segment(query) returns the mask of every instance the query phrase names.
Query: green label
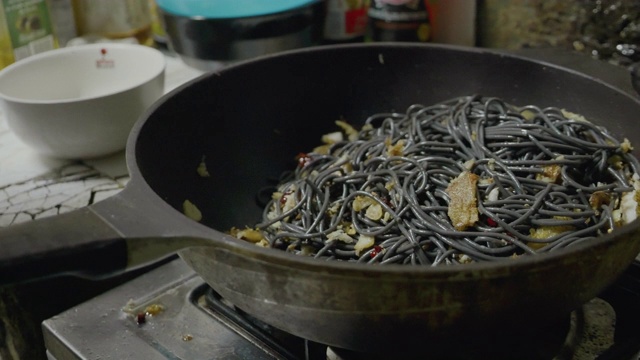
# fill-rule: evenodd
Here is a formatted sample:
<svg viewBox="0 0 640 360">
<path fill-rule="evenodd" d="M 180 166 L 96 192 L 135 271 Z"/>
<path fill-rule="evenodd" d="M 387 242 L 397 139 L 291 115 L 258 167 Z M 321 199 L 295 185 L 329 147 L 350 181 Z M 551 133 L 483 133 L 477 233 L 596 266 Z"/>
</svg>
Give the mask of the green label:
<svg viewBox="0 0 640 360">
<path fill-rule="evenodd" d="M 2 0 L 7 24 L 12 44 L 14 49 L 24 46 L 36 40 L 52 34 L 53 32 L 49 11 L 46 0 Z"/>
</svg>

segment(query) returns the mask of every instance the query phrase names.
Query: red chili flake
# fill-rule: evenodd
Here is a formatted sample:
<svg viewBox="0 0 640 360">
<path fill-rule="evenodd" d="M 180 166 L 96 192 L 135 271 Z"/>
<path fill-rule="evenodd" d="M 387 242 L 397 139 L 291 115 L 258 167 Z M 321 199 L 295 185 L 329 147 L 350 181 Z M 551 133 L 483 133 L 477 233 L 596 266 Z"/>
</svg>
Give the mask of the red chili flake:
<svg viewBox="0 0 640 360">
<path fill-rule="evenodd" d="M 390 198 L 385 196 L 386 197 L 381 197 L 381 201 L 389 207 L 389 208 L 393 209 L 395 208 L 393 204 L 391 202 Z"/>
<path fill-rule="evenodd" d="M 495 220 L 491 218 L 487 218 L 487 222 L 489 226 L 496 227 L 498 226 L 498 224 Z"/>
<path fill-rule="evenodd" d="M 381 246 L 377 245 L 375 245 L 370 254 L 371 258 L 373 258 L 379 254 L 384 249 Z"/>
<path fill-rule="evenodd" d="M 306 166 L 310 163 L 312 159 L 305 153 L 299 153 L 296 157 L 297 162 L 299 167 L 302 168 Z"/>
<path fill-rule="evenodd" d="M 107 51 L 105 48 L 102 48 L 100 51 L 102 55 L 106 55 Z"/>
<path fill-rule="evenodd" d="M 140 325 L 144 324 L 146 321 L 146 313 L 142 312 L 136 315 L 136 319 L 135 319 L 137 324 Z"/>
<path fill-rule="evenodd" d="M 287 196 L 292 194 L 294 192 L 292 191 L 288 191 L 283 194 L 283 195 L 280 199 L 280 204 L 283 205 L 285 204 L 287 200 Z"/>
</svg>

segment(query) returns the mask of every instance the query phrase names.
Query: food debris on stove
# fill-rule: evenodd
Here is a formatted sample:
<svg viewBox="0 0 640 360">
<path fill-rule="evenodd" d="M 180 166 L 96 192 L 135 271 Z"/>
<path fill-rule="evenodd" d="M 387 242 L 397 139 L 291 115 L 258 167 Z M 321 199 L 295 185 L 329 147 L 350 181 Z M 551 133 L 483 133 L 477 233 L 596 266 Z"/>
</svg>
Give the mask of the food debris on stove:
<svg viewBox="0 0 640 360">
<path fill-rule="evenodd" d="M 144 311 L 148 316 L 156 316 L 162 312 L 164 311 L 164 306 L 160 304 L 151 304 L 146 307 Z"/>
<path fill-rule="evenodd" d="M 146 313 L 142 312 L 136 315 L 135 320 L 138 325 L 142 325 L 142 324 L 146 323 Z"/>
<path fill-rule="evenodd" d="M 147 322 L 148 318 L 156 316 L 163 312 L 165 309 L 164 305 L 157 303 L 153 303 L 148 305 L 141 310 L 135 303 L 133 300 L 129 300 L 126 305 L 122 309 L 122 311 L 132 318 L 138 325 L 142 325 Z"/>
</svg>

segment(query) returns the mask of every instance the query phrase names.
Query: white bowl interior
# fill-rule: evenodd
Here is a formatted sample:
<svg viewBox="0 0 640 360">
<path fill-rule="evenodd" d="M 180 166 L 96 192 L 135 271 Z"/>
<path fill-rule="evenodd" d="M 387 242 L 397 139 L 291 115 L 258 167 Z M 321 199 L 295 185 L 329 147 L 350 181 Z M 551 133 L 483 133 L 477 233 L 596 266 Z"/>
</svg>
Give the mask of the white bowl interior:
<svg viewBox="0 0 640 360">
<path fill-rule="evenodd" d="M 157 50 L 140 45 L 120 44 L 92 44 L 49 51 L 14 63 L 0 72 L 0 95 L 11 101 L 42 103 L 81 100 L 113 94 L 136 87 L 152 79 L 165 69 L 164 56 Z"/>
</svg>

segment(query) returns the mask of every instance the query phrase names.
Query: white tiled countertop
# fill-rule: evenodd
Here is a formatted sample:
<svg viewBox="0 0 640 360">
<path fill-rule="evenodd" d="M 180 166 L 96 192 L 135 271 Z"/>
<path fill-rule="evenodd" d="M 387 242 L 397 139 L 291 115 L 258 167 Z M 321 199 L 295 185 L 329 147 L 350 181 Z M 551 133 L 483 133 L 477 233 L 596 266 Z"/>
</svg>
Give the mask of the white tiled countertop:
<svg viewBox="0 0 640 360">
<path fill-rule="evenodd" d="M 36 153 L 20 141 L 7 126 L 3 110 L 0 106 L 0 227 L 58 214 L 95 203 L 122 190 L 129 178 L 126 165 L 124 151 L 105 158 L 85 161 L 67 161 L 44 157 Z M 167 52 L 167 66 L 165 72 L 165 93 L 202 74 L 202 71 L 187 66 L 178 58 Z"/>
</svg>

